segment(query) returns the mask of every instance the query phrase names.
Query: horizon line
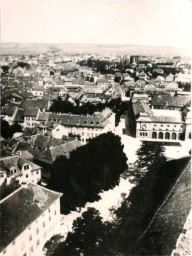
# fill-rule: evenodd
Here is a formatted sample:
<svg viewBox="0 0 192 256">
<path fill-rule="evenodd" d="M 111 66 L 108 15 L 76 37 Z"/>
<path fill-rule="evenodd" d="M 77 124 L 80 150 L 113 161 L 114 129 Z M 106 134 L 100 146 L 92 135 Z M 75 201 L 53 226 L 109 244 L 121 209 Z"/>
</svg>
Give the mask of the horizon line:
<svg viewBox="0 0 192 256">
<path fill-rule="evenodd" d="M 83 43 L 79 42 L 79 43 L 72 42 L 68 43 L 60 42 L 61 43 L 53 42 L 1 42 L 1 44 L 44 44 L 61 45 L 70 45 L 68 44 L 75 45 L 108 45 L 125 46 L 137 46 L 154 47 L 158 47 L 158 48 L 162 47 L 179 48 L 183 49 L 190 50 L 190 47 L 180 46 L 161 45 L 157 45 L 141 44 L 127 43 L 123 44 L 125 43 Z"/>
</svg>

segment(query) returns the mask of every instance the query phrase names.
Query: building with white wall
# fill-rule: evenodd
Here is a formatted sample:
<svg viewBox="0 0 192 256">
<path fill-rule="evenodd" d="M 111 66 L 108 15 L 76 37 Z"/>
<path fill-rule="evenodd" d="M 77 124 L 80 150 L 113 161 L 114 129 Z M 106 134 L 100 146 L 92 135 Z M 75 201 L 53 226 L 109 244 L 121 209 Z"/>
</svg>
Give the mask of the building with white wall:
<svg viewBox="0 0 192 256">
<path fill-rule="evenodd" d="M 9 184 L 11 180 L 11 179 L 15 179 L 19 181 L 20 185 L 22 183 L 27 183 L 29 182 L 37 184 L 41 179 L 41 167 L 28 160 L 22 158 L 18 156 L 7 156 L 9 157 L 2 158 L 0 161 L 0 166 L 1 182 L 2 184 L 5 179 L 7 179 L 7 184 Z"/>
<path fill-rule="evenodd" d="M 96 137 L 101 134 L 109 132 L 114 132 L 115 130 L 115 113 L 113 113 L 110 109 L 106 108 L 101 112 L 96 112 L 92 115 L 83 115 L 61 114 L 50 114 L 49 116 L 49 120 L 56 123 L 60 124 L 60 127 L 59 125 L 53 129 L 53 134 L 51 135 L 57 138 L 62 136 L 60 135 L 68 135 L 79 136 L 82 143 L 85 144 L 87 143 L 89 139 Z"/>
<path fill-rule="evenodd" d="M 62 194 L 49 190 L 37 185 L 29 183 L 21 187 L 5 198 L 0 201 L 1 224 L 0 235 L 1 239 L 0 246 L 0 256 L 33 256 L 42 255 L 42 249 L 47 241 L 53 236 L 60 232 L 60 198 Z"/>
</svg>

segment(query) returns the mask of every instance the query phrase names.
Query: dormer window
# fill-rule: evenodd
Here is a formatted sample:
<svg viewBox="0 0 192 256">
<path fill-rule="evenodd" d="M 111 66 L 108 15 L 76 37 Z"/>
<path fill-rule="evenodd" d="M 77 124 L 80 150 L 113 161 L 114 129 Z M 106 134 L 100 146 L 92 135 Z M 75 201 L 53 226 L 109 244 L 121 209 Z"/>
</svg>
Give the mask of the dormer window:
<svg viewBox="0 0 192 256">
<path fill-rule="evenodd" d="M 97 125 L 99 125 L 99 122 L 96 122 Z"/>
<path fill-rule="evenodd" d="M 87 121 L 84 121 L 84 124 L 87 124 Z"/>
<path fill-rule="evenodd" d="M 24 168 L 24 170 L 28 170 L 29 169 L 29 165 L 25 165 Z"/>
</svg>

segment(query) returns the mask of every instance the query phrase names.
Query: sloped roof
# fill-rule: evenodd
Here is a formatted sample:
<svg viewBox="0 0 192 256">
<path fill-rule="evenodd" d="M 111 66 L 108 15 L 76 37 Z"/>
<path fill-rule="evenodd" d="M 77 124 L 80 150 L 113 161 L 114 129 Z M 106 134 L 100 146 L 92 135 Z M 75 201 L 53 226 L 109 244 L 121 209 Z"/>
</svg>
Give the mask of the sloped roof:
<svg viewBox="0 0 192 256">
<path fill-rule="evenodd" d="M 33 108 L 27 108 L 24 113 L 24 116 L 37 117 L 37 116 L 39 109 Z"/>
<path fill-rule="evenodd" d="M 24 109 L 20 109 L 20 107 L 17 111 L 15 118 L 15 120 L 13 121 L 22 122 L 24 121 Z"/>
<path fill-rule="evenodd" d="M 1 114 L 4 115 L 13 115 L 15 111 L 17 108 L 18 107 L 12 106 L 4 106 L 2 109 L 2 110 Z"/>
<path fill-rule="evenodd" d="M 157 95 L 153 97 L 152 101 L 152 105 L 157 105 L 166 106 L 164 105 L 176 107 L 181 107 L 185 106 L 189 101 L 190 103 L 190 101 L 189 97 L 178 96 L 174 97 L 173 97 L 169 95 Z"/>
<path fill-rule="evenodd" d="M 37 99 L 35 100 L 29 99 L 25 100 L 22 100 L 20 106 L 22 108 L 36 108 L 43 109 L 47 109 L 49 101 L 50 100 L 42 99 Z"/>
<path fill-rule="evenodd" d="M 1 166 L 1 170 L 5 170 L 9 175 L 9 167 L 10 169 L 13 165 L 16 168 L 17 172 L 17 174 L 21 174 L 22 168 L 22 167 L 24 164 L 28 164 L 31 165 L 32 169 L 32 171 L 36 170 L 41 168 L 41 167 L 28 160 L 25 159 L 18 156 L 9 156 L 11 157 L 7 157 L 0 160 Z"/>
<path fill-rule="evenodd" d="M 136 116 L 141 113 L 141 112 L 146 113 L 149 115 L 153 115 L 153 113 L 150 108 L 149 105 L 144 102 L 145 101 L 140 100 L 134 103 L 132 103 L 134 115 Z"/>
<path fill-rule="evenodd" d="M 112 115 L 113 112 L 110 109 L 106 108 L 106 109 L 96 115 L 96 114 L 90 116 L 88 115 L 81 115 L 63 114 L 50 114 L 49 116 L 49 120 L 52 121 L 60 123 L 61 125 L 68 126 L 72 126 L 91 127 L 105 127 L 108 122 L 108 118 Z"/>
<path fill-rule="evenodd" d="M 57 146 L 64 143 L 63 142 L 63 141 L 59 139 L 54 138 L 50 136 L 37 135 L 33 143 L 35 147 L 42 148 L 42 149 L 44 148 Z"/>
<path fill-rule="evenodd" d="M 40 186 L 33 184 L 28 184 L 25 186 L 23 186 L 11 194 L 11 195 L 0 202 L 0 213 L 1 221 L 0 238 L 1 236 L 0 251 L 1 251 L 9 245 L 18 236 L 33 222 L 46 210 L 50 207 L 51 204 L 61 196 L 61 194 L 44 188 Z M 13 208 L 15 210 L 9 210 Z"/>
</svg>

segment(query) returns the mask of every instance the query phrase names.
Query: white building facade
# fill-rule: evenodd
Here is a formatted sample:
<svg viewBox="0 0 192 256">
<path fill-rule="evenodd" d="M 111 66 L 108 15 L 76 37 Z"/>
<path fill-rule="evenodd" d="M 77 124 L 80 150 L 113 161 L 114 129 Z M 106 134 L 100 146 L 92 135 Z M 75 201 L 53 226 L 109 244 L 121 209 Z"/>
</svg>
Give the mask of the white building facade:
<svg viewBox="0 0 192 256">
<path fill-rule="evenodd" d="M 7 217 L 3 216 L 2 220 L 1 237 L 1 247 L 0 256 L 33 256 L 42 255 L 42 250 L 46 242 L 53 236 L 60 232 L 60 200 L 61 194 L 41 187 L 37 185 L 32 184 L 28 184 L 25 186 L 23 186 L 4 199 L 0 202 L 1 206 L 1 212 L 7 212 Z M 9 222 L 14 221 L 19 213 L 22 218 L 17 220 L 17 222 L 13 224 L 13 227 L 4 222 Z M 9 203 L 11 203 L 15 213 L 10 213 L 10 209 L 9 211 L 8 208 Z M 30 202 L 31 206 L 22 213 L 22 208 L 27 206 Z M 13 229 L 12 233 L 7 235 L 8 229 Z M 21 202 L 14 201 L 20 197 Z M 28 197 L 29 195 L 33 195 L 33 198 Z M 22 222 L 23 217 L 23 225 L 19 224 Z"/>
</svg>

